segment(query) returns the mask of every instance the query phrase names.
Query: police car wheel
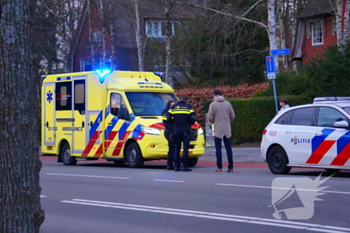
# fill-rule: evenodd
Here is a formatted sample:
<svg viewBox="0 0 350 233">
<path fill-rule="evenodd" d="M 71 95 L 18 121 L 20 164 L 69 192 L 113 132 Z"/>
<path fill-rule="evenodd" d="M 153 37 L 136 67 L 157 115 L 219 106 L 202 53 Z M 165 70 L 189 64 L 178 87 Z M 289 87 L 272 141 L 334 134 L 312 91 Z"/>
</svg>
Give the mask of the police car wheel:
<svg viewBox="0 0 350 233">
<path fill-rule="evenodd" d="M 287 166 L 288 162 L 288 158 L 283 148 L 279 146 L 275 146 L 269 151 L 268 156 L 268 165 L 271 172 L 275 174 L 287 174 L 291 169 L 292 168 Z"/>
<path fill-rule="evenodd" d="M 71 153 L 69 145 L 66 143 L 62 146 L 60 154 L 62 161 L 64 165 L 75 165 L 77 162 L 76 158 L 71 156 Z"/>
<path fill-rule="evenodd" d="M 198 161 L 198 158 L 189 158 L 188 165 L 190 167 L 195 167 Z"/>
<path fill-rule="evenodd" d="M 130 143 L 127 148 L 126 159 L 129 167 L 134 168 L 142 167 L 144 163 L 144 160 L 141 154 L 140 148 L 139 147 L 137 143 L 133 142 L 134 143 Z"/>
</svg>

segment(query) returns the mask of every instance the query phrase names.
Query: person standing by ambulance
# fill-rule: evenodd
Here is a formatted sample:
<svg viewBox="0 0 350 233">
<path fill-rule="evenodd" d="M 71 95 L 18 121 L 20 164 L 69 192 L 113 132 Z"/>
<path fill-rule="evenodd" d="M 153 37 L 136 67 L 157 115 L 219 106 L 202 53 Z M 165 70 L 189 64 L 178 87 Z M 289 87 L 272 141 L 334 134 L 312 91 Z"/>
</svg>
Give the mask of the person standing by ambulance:
<svg viewBox="0 0 350 233">
<path fill-rule="evenodd" d="M 180 171 L 181 164 L 180 159 L 180 155 L 181 145 L 183 142 L 183 164 L 182 171 L 186 172 L 188 171 L 192 171 L 188 166 L 188 162 L 189 158 L 188 155 L 190 140 L 191 128 L 192 124 L 194 124 L 196 119 L 196 115 L 192 106 L 187 103 L 190 98 L 186 95 L 181 97 L 179 102 L 170 108 L 168 116 L 168 120 L 173 123 L 175 139 L 175 150 L 174 155 L 175 171 Z"/>
<path fill-rule="evenodd" d="M 166 138 L 168 142 L 168 146 L 167 165 L 167 170 L 174 170 L 174 156 L 175 142 L 173 126 L 172 122 L 170 122 L 167 118 L 170 108 L 176 103 L 172 100 L 169 100 L 167 104 L 165 109 L 162 111 L 163 121 L 164 127 L 165 125 L 164 135 Z"/>
<path fill-rule="evenodd" d="M 235 119 L 235 114 L 232 106 L 229 102 L 224 99 L 220 90 L 214 89 L 212 93 L 213 97 L 213 102 L 209 105 L 208 120 L 210 124 L 214 125 L 214 137 L 216 153 L 217 163 L 217 168 L 214 172 L 222 172 L 222 158 L 221 145 L 223 140 L 225 146 L 227 155 L 228 163 L 228 168 L 227 172 L 233 172 L 233 156 L 231 142 L 231 122 Z"/>
</svg>

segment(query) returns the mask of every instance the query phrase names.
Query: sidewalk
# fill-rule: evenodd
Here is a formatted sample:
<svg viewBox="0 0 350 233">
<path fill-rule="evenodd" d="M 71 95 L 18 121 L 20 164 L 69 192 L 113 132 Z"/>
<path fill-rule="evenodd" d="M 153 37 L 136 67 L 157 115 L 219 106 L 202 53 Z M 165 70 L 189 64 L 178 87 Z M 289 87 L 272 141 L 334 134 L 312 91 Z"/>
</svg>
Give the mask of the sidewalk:
<svg viewBox="0 0 350 233">
<path fill-rule="evenodd" d="M 233 159 L 234 163 L 265 163 L 262 156 L 261 155 L 260 148 L 258 147 L 234 147 L 232 148 L 233 152 Z M 205 154 L 199 158 L 199 161 L 216 161 L 215 151 L 215 147 L 206 147 L 205 150 Z M 227 162 L 227 157 L 225 148 L 223 146 L 222 151 L 222 160 L 223 162 Z"/>
</svg>

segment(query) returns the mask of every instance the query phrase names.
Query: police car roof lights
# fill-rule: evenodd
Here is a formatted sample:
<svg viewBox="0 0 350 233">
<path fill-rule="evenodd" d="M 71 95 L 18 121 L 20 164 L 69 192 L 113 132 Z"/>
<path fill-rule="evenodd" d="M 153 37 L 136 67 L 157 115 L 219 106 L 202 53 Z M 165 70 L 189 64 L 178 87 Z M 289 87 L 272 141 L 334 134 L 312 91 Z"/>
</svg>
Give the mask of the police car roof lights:
<svg viewBox="0 0 350 233">
<path fill-rule="evenodd" d="M 102 83 L 103 83 L 106 76 L 107 75 L 111 73 L 111 70 L 105 69 L 101 70 L 95 70 L 95 71 L 99 76 L 101 84 Z"/>
<path fill-rule="evenodd" d="M 323 103 L 330 102 L 339 101 L 348 102 L 350 101 L 350 97 L 316 97 L 315 99 L 314 97 L 313 103 L 320 103 L 325 102 Z"/>
</svg>

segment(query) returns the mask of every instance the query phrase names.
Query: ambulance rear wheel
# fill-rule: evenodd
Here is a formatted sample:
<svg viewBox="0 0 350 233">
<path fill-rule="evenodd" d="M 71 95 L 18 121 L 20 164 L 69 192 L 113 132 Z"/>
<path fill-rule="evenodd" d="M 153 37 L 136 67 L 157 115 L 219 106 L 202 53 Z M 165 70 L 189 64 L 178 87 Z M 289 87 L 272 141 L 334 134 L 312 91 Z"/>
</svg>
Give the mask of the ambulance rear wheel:
<svg viewBox="0 0 350 233">
<path fill-rule="evenodd" d="M 275 174 L 288 174 L 291 169 L 291 167 L 288 167 L 288 158 L 283 148 L 279 146 L 275 146 L 269 151 L 267 160 L 270 171 Z"/>
<path fill-rule="evenodd" d="M 60 154 L 62 161 L 64 165 L 75 165 L 77 162 L 76 158 L 71 156 L 71 153 L 69 145 L 66 143 L 62 146 Z"/>
<path fill-rule="evenodd" d="M 126 160 L 128 164 L 129 167 L 134 168 L 142 167 L 144 163 L 144 160 L 141 154 L 140 148 L 139 147 L 137 143 L 133 142 L 128 145 L 126 155 Z"/>
</svg>

